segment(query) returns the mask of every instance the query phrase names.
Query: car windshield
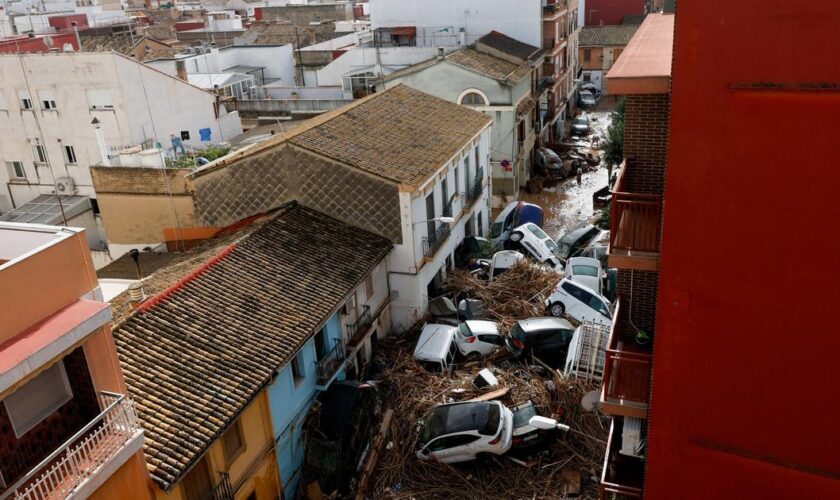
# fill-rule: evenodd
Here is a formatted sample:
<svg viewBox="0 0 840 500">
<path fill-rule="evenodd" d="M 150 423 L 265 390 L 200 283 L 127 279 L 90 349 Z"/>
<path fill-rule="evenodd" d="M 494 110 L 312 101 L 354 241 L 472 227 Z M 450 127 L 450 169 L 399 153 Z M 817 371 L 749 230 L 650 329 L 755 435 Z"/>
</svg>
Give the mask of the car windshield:
<svg viewBox="0 0 840 500">
<path fill-rule="evenodd" d="M 548 161 L 552 163 L 559 162 L 561 161 L 560 157 L 552 150 L 547 149 L 543 149 L 544 153 L 545 154 Z"/>
<path fill-rule="evenodd" d="M 497 238 L 502 234 L 504 227 L 504 222 L 498 222 L 493 224 L 491 232 L 491 238 Z"/>
<path fill-rule="evenodd" d="M 476 431 L 485 434 L 495 427 L 497 430 L 500 417 L 498 405 L 490 403 L 463 403 L 435 407 L 422 424 L 422 441 L 426 443 L 442 435 L 470 431 Z"/>
<path fill-rule="evenodd" d="M 568 243 L 560 242 L 558 246 L 558 248 L 557 255 L 562 259 L 564 259 L 568 258 L 571 249 L 571 245 Z"/>
<path fill-rule="evenodd" d="M 545 240 L 545 243 L 547 247 L 553 255 L 559 256 L 559 249 L 555 242 L 549 238 Z"/>
<path fill-rule="evenodd" d="M 469 328 L 468 324 L 465 322 L 466 323 L 461 323 L 458 328 L 461 335 L 465 337 L 471 337 L 474 335 L 473 334 Z"/>
<path fill-rule="evenodd" d="M 518 323 L 513 326 L 513 327 L 510 333 L 510 337 L 516 339 L 522 340 L 525 336 L 525 332 L 524 331 Z"/>
<path fill-rule="evenodd" d="M 598 277 L 598 269 L 593 266 L 579 265 L 572 266 L 573 275 Z"/>
<path fill-rule="evenodd" d="M 526 226 L 531 233 L 535 235 L 538 239 L 542 240 L 543 239 L 547 239 L 548 237 L 539 227 L 534 224 L 529 224 Z"/>
<path fill-rule="evenodd" d="M 488 415 L 486 423 L 482 429 L 479 429 L 479 433 L 490 436 L 494 436 L 497 432 L 501 422 L 501 414 L 499 406 L 494 404 L 489 407 Z"/>
<path fill-rule="evenodd" d="M 574 120 L 574 125 L 578 125 L 587 126 L 588 124 L 588 119 L 587 119 L 583 117 L 579 117 Z"/>
</svg>

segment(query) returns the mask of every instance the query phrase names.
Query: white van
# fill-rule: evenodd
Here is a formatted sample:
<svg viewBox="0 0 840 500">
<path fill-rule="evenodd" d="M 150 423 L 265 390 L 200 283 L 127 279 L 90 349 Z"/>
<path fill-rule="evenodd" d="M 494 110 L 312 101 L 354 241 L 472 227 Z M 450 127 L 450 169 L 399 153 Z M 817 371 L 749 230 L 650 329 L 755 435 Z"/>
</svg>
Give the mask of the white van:
<svg viewBox="0 0 840 500">
<path fill-rule="evenodd" d="M 559 317 L 565 314 L 579 322 L 587 321 L 600 324 L 612 325 L 613 311 L 612 306 L 606 298 L 585 286 L 568 278 L 563 278 L 546 301 L 545 304 L 552 316 Z"/>
<path fill-rule="evenodd" d="M 459 329 L 455 326 L 440 324 L 425 324 L 422 330 L 413 354 L 414 358 L 427 370 L 436 373 L 451 373 L 457 350 L 454 337 Z"/>
</svg>

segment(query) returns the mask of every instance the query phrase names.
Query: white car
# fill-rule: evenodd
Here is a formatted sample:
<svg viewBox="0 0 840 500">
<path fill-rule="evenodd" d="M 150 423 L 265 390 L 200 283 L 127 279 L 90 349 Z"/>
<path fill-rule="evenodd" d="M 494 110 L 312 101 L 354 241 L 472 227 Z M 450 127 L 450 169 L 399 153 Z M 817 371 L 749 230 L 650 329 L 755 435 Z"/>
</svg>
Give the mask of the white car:
<svg viewBox="0 0 840 500">
<path fill-rule="evenodd" d="M 557 317 L 566 315 L 580 322 L 586 321 L 601 324 L 612 325 L 613 312 L 610 302 L 604 297 L 591 289 L 568 278 L 563 278 L 545 303 L 551 315 Z"/>
<path fill-rule="evenodd" d="M 602 294 L 602 273 L 600 261 L 594 258 L 582 257 L 573 257 L 566 262 L 565 271 L 565 276 L 570 279 L 585 286 L 590 289 Z"/>
<path fill-rule="evenodd" d="M 491 454 L 500 455 L 505 453 L 511 448 L 513 431 L 513 412 L 497 401 L 488 402 L 465 402 L 437 405 L 421 422 L 420 450 L 416 454 L 422 460 L 432 460 L 444 463 L 453 463 L 474 460 L 481 454 Z"/>
<path fill-rule="evenodd" d="M 494 322 L 481 320 L 471 320 L 461 323 L 458 327 L 458 332 L 455 336 L 455 341 L 461 354 L 465 356 L 469 362 L 470 361 L 486 356 L 494 352 L 504 344 L 504 338 L 499 334 L 498 324 Z"/>
<path fill-rule="evenodd" d="M 450 373 L 453 365 L 457 348 L 455 344 L 455 339 L 458 328 L 454 326 L 442 324 L 427 324 L 423 327 L 413 354 L 414 358 L 427 370 L 436 373 Z"/>
<path fill-rule="evenodd" d="M 521 246 L 526 251 L 536 260 L 551 267 L 559 272 L 563 272 L 563 267 L 560 262 L 558 246 L 540 227 L 532 223 L 527 223 L 513 229 L 510 235 L 510 241 Z"/>
</svg>

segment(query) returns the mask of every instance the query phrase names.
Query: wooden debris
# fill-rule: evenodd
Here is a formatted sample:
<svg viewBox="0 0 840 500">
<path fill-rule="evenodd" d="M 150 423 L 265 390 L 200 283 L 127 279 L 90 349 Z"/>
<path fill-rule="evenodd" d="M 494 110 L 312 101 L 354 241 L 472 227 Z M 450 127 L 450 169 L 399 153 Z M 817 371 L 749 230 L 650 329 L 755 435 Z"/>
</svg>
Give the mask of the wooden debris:
<svg viewBox="0 0 840 500">
<path fill-rule="evenodd" d="M 364 500 L 366 495 L 367 488 L 370 478 L 378 463 L 384 443 L 387 437 L 394 411 L 390 408 L 385 411 L 379 431 L 373 441 L 370 454 L 366 462 L 359 481 L 359 485 L 357 489 L 356 500 Z"/>
<path fill-rule="evenodd" d="M 500 398 L 508 394 L 510 390 L 508 387 L 503 387 L 503 388 L 489 392 L 475 398 L 470 399 L 469 401 L 488 401 Z"/>
</svg>

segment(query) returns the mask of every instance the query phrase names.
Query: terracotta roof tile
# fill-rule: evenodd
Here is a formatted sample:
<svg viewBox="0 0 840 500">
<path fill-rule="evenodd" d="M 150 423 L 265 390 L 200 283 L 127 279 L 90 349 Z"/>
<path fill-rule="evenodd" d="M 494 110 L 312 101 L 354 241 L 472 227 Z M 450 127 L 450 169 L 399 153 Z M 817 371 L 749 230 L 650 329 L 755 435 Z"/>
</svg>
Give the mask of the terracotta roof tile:
<svg viewBox="0 0 840 500">
<path fill-rule="evenodd" d="M 621 25 L 587 26 L 582 28 L 579 35 L 579 46 L 583 47 L 592 46 L 624 46 L 629 43 L 639 26 L 634 24 L 624 24 Z"/>
<path fill-rule="evenodd" d="M 473 48 L 465 48 L 449 54 L 446 58 L 450 62 L 495 79 L 504 81 L 508 80 L 514 83 L 518 83 L 530 74 L 531 70 L 527 63 L 523 63 L 518 65 L 486 53 L 480 52 Z"/>
<path fill-rule="evenodd" d="M 166 490 L 171 489 L 270 381 L 275 371 L 286 364 L 304 343 L 340 305 L 344 299 L 385 256 L 392 244 L 386 240 L 313 211 L 293 204 L 276 215 L 257 222 L 237 233 L 222 235 L 186 255 L 184 259 L 144 280 L 145 291 L 164 295 L 149 299 L 136 310 L 126 315 L 124 295 L 115 300 L 116 315 L 122 315 L 113 333 L 124 374 L 145 432 L 145 453 L 150 474 Z"/>
</svg>

